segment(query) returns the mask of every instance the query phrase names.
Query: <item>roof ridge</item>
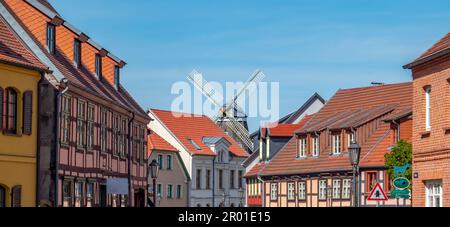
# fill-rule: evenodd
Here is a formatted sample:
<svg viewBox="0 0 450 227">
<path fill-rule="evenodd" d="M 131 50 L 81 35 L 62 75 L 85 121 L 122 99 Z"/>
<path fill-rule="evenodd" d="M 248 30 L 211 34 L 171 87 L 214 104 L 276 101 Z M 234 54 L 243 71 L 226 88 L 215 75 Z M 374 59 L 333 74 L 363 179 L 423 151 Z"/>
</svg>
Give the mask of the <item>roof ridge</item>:
<svg viewBox="0 0 450 227">
<path fill-rule="evenodd" d="M 410 82 L 393 83 L 389 84 L 385 84 L 374 86 L 356 87 L 353 88 L 339 89 L 338 92 L 346 92 L 356 90 L 364 90 L 377 89 L 389 87 L 404 85 L 411 84 L 413 83 L 409 81 Z"/>
<path fill-rule="evenodd" d="M 185 116 L 185 115 L 196 116 L 209 118 L 209 117 L 203 114 L 197 114 L 185 112 L 174 111 L 161 109 L 155 108 L 150 108 L 151 111 L 156 111 L 170 113 L 179 114 Z"/>
</svg>

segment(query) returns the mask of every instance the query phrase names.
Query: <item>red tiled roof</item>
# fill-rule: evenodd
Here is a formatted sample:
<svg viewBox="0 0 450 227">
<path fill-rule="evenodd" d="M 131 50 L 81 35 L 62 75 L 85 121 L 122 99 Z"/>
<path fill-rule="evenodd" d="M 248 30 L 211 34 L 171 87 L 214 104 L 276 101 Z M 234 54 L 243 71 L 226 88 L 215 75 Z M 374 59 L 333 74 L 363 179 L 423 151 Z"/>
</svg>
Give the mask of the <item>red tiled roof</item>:
<svg viewBox="0 0 450 227">
<path fill-rule="evenodd" d="M 39 61 L 30 50 L 26 48 L 22 41 L 9 26 L 5 20 L 0 15 L 0 62 L 2 62 L 24 67 L 31 69 L 41 71 L 45 71 L 49 68 Z"/>
<path fill-rule="evenodd" d="M 33 34 L 23 22 L 15 13 L 15 11 L 10 9 L 10 12 L 24 29 L 34 40 L 41 50 L 50 60 L 63 75 L 67 79 L 70 81 L 70 85 L 73 85 L 88 92 L 92 93 L 97 96 L 116 105 L 134 112 L 138 115 L 144 118 L 148 118 L 147 114 L 131 96 L 121 84 L 118 89 L 115 89 L 106 79 L 100 80 L 83 65 L 79 68 L 74 66 L 73 61 L 60 50 L 58 46 L 54 54 L 50 54 L 42 43 Z M 52 6 L 47 1 L 46 6 L 47 7 Z M 53 7 L 51 10 L 55 10 Z"/>
<path fill-rule="evenodd" d="M 152 151 L 156 150 L 163 151 L 171 151 L 178 152 L 178 150 L 170 144 L 155 132 L 152 132 L 148 137 L 148 145 L 149 153 L 148 155 L 150 156 Z"/>
<path fill-rule="evenodd" d="M 249 178 L 254 177 L 259 175 L 261 170 L 263 170 L 266 165 L 263 161 L 262 163 L 260 163 L 256 164 L 253 168 L 244 175 L 245 178 Z"/>
<path fill-rule="evenodd" d="M 418 61 L 430 56 L 446 49 L 450 48 L 450 32 L 440 40 L 423 54 L 415 61 Z"/>
<path fill-rule="evenodd" d="M 343 90 L 339 90 L 336 94 L 300 131 L 309 131 L 309 128 L 320 129 L 324 130 L 330 127 L 351 125 L 352 121 L 360 122 L 372 119 L 376 116 L 381 117 L 385 113 L 388 117 L 403 113 L 412 106 L 412 83 L 404 83 L 400 84 L 395 84 Z M 289 175 L 309 173 L 314 173 L 351 170 L 348 153 L 344 153 L 340 156 L 330 156 L 327 151 L 321 150 L 320 157 L 316 158 L 296 159 L 297 155 L 297 143 L 294 137 L 272 160 L 261 172 L 261 175 L 267 176 L 278 175 Z M 381 121 L 376 130 L 365 140 L 359 142 L 361 147 L 361 167 L 377 167 L 384 166 L 384 154 L 389 153 L 391 131 L 390 124 Z M 368 117 L 360 117 L 364 115 Z"/>
<path fill-rule="evenodd" d="M 193 155 L 204 155 L 213 156 L 217 155 L 207 146 L 203 142 L 204 137 L 222 137 L 231 143 L 230 152 L 234 155 L 240 157 L 248 157 L 247 152 L 238 145 L 238 143 L 231 138 L 220 128 L 206 116 L 200 115 L 191 115 L 161 110 L 152 109 L 151 111 L 180 141 Z M 190 140 L 194 141 L 195 144 L 201 149 L 197 149 L 194 144 L 191 143 Z"/>
<path fill-rule="evenodd" d="M 294 136 L 294 132 L 299 129 L 303 127 L 312 117 L 314 115 L 307 115 L 301 120 L 299 124 L 278 124 L 274 127 L 273 128 L 269 128 L 270 136 L 273 137 L 290 137 Z M 262 128 L 263 136 L 264 139 L 266 135 L 267 128 Z"/>
</svg>

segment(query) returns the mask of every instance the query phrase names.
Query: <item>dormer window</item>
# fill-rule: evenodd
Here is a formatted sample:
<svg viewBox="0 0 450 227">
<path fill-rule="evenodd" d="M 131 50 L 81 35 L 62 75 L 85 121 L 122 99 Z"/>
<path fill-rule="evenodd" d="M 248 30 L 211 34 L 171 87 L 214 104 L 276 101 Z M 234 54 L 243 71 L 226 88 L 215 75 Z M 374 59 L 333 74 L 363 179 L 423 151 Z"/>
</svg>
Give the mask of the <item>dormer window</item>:
<svg viewBox="0 0 450 227">
<path fill-rule="evenodd" d="M 81 41 L 77 39 L 75 39 L 74 42 L 74 60 L 73 58 L 75 66 L 79 68 L 81 67 Z"/>
<path fill-rule="evenodd" d="M 342 150 L 341 149 L 341 136 L 340 134 L 336 134 L 332 136 L 332 143 L 333 141 L 332 151 L 333 155 L 340 155 Z"/>
<path fill-rule="evenodd" d="M 96 54 L 95 59 L 95 72 L 98 79 L 101 80 L 102 78 L 102 56 L 100 54 Z"/>
<path fill-rule="evenodd" d="M 115 66 L 114 73 L 114 85 L 117 90 L 119 89 L 120 83 L 120 68 L 117 66 Z"/>
<path fill-rule="evenodd" d="M 193 140 L 192 139 L 188 139 L 189 143 L 197 150 L 201 150 L 200 146 Z"/>
<path fill-rule="evenodd" d="M 54 54 L 55 52 L 55 47 L 56 33 L 56 29 L 55 25 L 49 23 L 48 25 L 47 23 L 47 36 L 46 38 L 47 46 L 49 53 Z"/>
<path fill-rule="evenodd" d="M 312 156 L 315 157 L 319 157 L 320 149 L 320 137 L 313 137 L 312 142 Z"/>
<path fill-rule="evenodd" d="M 353 132 L 349 132 L 348 135 L 348 147 L 353 143 L 355 143 L 356 142 L 355 137 L 355 133 Z"/>
<path fill-rule="evenodd" d="M 298 157 L 301 158 L 305 158 L 306 156 L 307 142 L 306 138 L 300 138 L 299 141 L 299 150 Z"/>
</svg>

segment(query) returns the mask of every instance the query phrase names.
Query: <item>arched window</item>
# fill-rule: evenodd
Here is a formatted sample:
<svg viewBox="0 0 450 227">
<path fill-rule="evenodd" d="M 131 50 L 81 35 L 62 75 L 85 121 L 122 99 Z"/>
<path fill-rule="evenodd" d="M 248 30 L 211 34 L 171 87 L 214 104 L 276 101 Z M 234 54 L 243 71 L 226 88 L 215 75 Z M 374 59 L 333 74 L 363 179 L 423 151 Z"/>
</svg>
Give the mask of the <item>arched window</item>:
<svg viewBox="0 0 450 227">
<path fill-rule="evenodd" d="M 18 99 L 17 96 L 18 96 L 16 91 L 15 90 L 11 88 L 7 88 L 5 96 L 6 96 L 5 104 L 6 108 L 5 116 L 6 118 L 5 123 L 6 121 L 6 129 L 8 133 L 16 134 L 17 132 L 17 103 Z"/>
<path fill-rule="evenodd" d="M 20 186 L 16 186 L 12 188 L 11 193 L 11 206 L 14 207 L 21 207 L 21 199 L 22 187 Z"/>
<path fill-rule="evenodd" d="M 6 206 L 5 202 L 6 198 L 5 197 L 6 193 L 6 189 L 0 185 L 0 208 L 2 208 Z"/>
</svg>

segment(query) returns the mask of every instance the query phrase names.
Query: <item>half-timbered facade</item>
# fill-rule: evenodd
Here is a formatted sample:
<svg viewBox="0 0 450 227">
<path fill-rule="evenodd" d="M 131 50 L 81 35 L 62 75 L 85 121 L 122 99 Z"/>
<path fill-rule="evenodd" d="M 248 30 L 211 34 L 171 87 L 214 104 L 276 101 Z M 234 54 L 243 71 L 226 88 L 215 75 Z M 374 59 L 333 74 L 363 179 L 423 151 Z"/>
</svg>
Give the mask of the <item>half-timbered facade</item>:
<svg viewBox="0 0 450 227">
<path fill-rule="evenodd" d="M 51 69 L 52 74 L 45 76 L 40 88 L 42 107 L 39 111 L 40 117 L 40 151 L 38 185 L 38 200 L 44 202 L 57 206 L 74 206 L 78 207 L 105 206 L 144 206 L 146 202 L 147 178 L 146 167 L 147 125 L 150 119 L 120 83 L 120 70 L 126 63 L 115 56 L 63 19 L 47 0 L 5 0 L 0 2 L 0 11 L 15 31 L 23 37 L 24 41 L 37 57 Z"/>
<path fill-rule="evenodd" d="M 338 207 L 353 206 L 352 169 L 349 158 L 348 147 L 354 141 L 362 147 L 361 156 L 359 181 L 360 200 L 362 206 L 377 206 L 376 202 L 367 201 L 370 192 L 377 183 L 381 184 L 388 193 L 391 189 L 391 181 L 387 176 L 384 155 L 400 140 L 411 140 L 412 112 L 412 84 L 408 83 L 396 84 L 341 90 L 303 127 L 296 132 L 292 140 L 261 170 L 259 175 L 264 181 L 263 193 L 266 207 Z M 407 200 L 392 200 L 378 204 L 384 206 L 407 206 L 411 202 Z"/>
</svg>

